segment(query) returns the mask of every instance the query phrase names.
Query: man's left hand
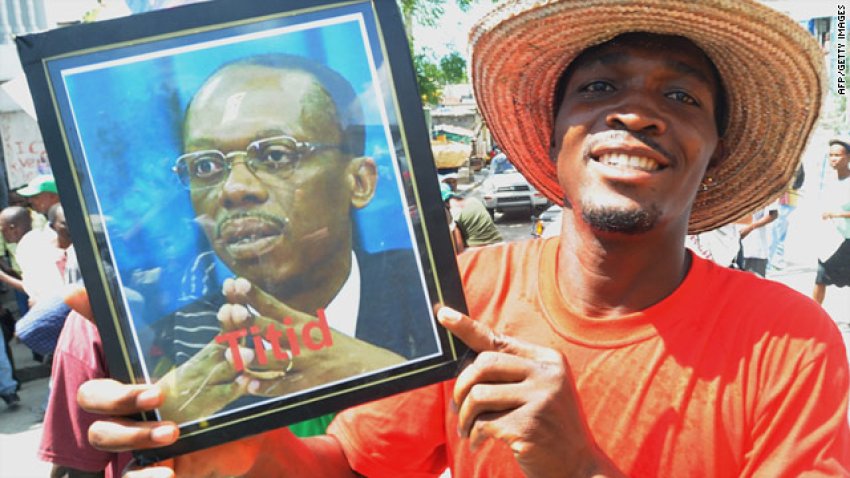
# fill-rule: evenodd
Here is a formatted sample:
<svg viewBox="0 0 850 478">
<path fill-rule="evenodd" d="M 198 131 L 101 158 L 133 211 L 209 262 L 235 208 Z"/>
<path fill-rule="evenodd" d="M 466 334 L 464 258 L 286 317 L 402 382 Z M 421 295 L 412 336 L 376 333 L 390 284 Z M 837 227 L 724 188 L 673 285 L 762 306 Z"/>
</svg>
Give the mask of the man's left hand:
<svg viewBox="0 0 850 478">
<path fill-rule="evenodd" d="M 443 306 L 438 312 L 438 318 L 443 325 L 479 355 L 464 369 L 457 379 L 452 397 L 458 413 L 458 433 L 469 439 L 473 449 L 489 438 L 500 440 L 509 446 L 523 471 L 528 477 L 581 476 L 623 476 L 597 446 L 584 419 L 571 371 L 565 358 L 555 350 L 535 345 L 496 333 L 484 325 Z"/>
</svg>

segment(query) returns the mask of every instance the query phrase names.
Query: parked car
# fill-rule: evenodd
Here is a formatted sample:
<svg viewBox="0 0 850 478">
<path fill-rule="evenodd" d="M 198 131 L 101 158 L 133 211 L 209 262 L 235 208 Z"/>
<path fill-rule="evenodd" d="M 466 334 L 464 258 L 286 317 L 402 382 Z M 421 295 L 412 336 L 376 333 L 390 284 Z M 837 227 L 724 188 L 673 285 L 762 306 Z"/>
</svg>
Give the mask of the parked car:
<svg viewBox="0 0 850 478">
<path fill-rule="evenodd" d="M 549 207 L 549 201 L 544 195 L 536 190 L 515 168 L 508 160 L 504 153 L 499 153 L 491 160 L 489 168 L 489 176 L 482 182 L 483 203 L 492 217 L 495 212 L 520 211 L 527 211 L 530 216 Z"/>
</svg>

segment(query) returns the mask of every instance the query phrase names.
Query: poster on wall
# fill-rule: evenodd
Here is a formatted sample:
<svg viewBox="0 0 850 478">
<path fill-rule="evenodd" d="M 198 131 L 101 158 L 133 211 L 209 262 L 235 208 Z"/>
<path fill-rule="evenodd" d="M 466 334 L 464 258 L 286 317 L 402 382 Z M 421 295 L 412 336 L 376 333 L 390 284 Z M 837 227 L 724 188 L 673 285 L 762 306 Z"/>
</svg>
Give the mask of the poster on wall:
<svg viewBox="0 0 850 478">
<path fill-rule="evenodd" d="M 36 121 L 23 111 L 0 112 L 0 136 L 3 146 L 3 155 L 9 188 L 13 190 L 23 187 L 33 178 L 40 175 L 51 174 L 50 166 L 44 144 Z"/>
<path fill-rule="evenodd" d="M 165 404 L 145 419 L 178 421 L 182 438 L 169 448 L 138 452 L 145 463 L 295 422 L 453 376 L 465 348 L 436 323 L 433 310 L 439 302 L 465 309 L 406 41 L 395 1 L 257 1 L 204 3 L 26 37 L 18 41 L 85 280 L 114 376 L 135 383 L 158 383 L 166 393 Z"/>
</svg>

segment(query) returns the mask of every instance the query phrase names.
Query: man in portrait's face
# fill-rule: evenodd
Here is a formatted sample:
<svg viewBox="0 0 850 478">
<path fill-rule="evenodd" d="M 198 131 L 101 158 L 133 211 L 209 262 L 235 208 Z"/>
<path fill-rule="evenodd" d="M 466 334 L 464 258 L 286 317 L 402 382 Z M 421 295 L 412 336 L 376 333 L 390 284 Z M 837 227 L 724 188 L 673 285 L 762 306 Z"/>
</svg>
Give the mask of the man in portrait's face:
<svg viewBox="0 0 850 478">
<path fill-rule="evenodd" d="M 294 308 L 308 312 L 327 305 L 347 278 L 351 267 L 352 247 L 351 208 L 365 207 L 374 193 L 376 172 L 373 160 L 348 153 L 339 118 L 340 113 L 328 93 L 313 75 L 304 71 L 243 64 L 226 67 L 212 76 L 195 96 L 188 110 L 184 126 L 184 153 L 180 161 L 189 177 L 188 184 L 197 219 L 217 254 L 233 271 Z"/>
</svg>

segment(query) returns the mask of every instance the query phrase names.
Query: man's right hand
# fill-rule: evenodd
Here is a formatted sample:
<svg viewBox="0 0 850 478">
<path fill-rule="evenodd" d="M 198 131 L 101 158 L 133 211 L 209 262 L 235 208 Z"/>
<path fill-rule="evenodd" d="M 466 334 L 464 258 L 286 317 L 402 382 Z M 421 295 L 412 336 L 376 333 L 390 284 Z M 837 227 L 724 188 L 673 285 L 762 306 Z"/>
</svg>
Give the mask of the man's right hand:
<svg viewBox="0 0 850 478">
<path fill-rule="evenodd" d="M 172 478 L 178 476 L 215 478 L 237 476 L 260 477 L 277 476 L 339 478 L 354 478 L 353 473 L 339 444 L 334 437 L 327 436 L 299 439 L 285 427 L 192 453 L 181 455 L 148 468 L 131 471 L 123 476 L 127 478 Z M 165 396 L 156 385 L 125 385 L 110 379 L 88 381 L 80 387 L 77 398 L 79 405 L 89 412 L 104 415 L 103 419 L 93 423 L 89 429 L 89 442 L 98 449 L 115 452 L 163 447 L 174 443 L 179 435 L 179 430 L 174 422 L 137 422 L 120 416 L 131 415 L 161 407 Z"/>
<path fill-rule="evenodd" d="M 88 436 L 90 443 L 98 449 L 114 452 L 162 447 L 175 443 L 180 433 L 175 422 L 139 422 L 119 417 L 156 409 L 162 406 L 165 396 L 158 385 L 126 385 L 110 379 L 88 381 L 80 387 L 77 398 L 78 404 L 88 412 L 104 415 L 104 419 L 94 422 L 89 429 Z M 186 476 L 220 477 L 245 475 L 254 465 L 266 438 L 264 434 L 229 443 L 201 451 L 180 456 L 144 470 L 137 470 L 124 475 L 132 478 Z"/>
</svg>

